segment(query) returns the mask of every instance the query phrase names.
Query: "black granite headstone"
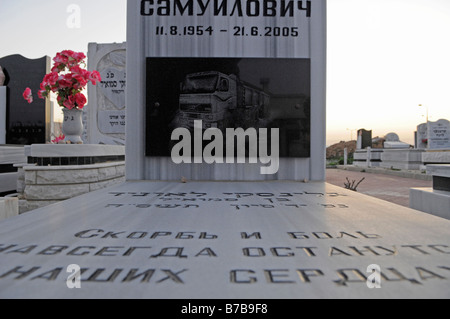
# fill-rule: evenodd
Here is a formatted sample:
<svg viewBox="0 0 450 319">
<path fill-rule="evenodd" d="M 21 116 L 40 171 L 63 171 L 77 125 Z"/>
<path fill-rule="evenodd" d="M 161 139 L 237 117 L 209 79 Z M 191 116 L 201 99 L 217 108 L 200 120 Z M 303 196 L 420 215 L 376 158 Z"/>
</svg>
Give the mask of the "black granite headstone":
<svg viewBox="0 0 450 319">
<path fill-rule="evenodd" d="M 49 124 L 50 120 L 50 105 L 48 101 L 38 98 L 37 93 L 45 74 L 49 72 L 50 64 L 50 57 L 44 57 L 37 59 L 28 59 L 20 55 L 12 55 L 0 59 L 0 63 L 6 76 L 5 85 L 7 89 L 6 142 L 8 144 L 28 145 L 46 142 L 46 128 Z M 31 104 L 24 100 L 22 93 L 28 87 L 32 89 L 34 102 Z"/>
<path fill-rule="evenodd" d="M 368 147 L 372 147 L 372 130 L 369 131 L 364 129 L 360 129 L 359 131 L 358 129 L 358 135 L 361 139 L 361 149 L 364 149 Z"/>
</svg>

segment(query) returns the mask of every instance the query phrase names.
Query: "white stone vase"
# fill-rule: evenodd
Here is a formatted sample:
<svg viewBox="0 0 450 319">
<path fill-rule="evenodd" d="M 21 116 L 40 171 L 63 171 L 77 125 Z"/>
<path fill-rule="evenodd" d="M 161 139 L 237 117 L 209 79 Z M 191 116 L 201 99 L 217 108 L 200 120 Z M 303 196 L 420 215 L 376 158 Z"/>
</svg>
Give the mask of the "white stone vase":
<svg viewBox="0 0 450 319">
<path fill-rule="evenodd" d="M 82 114 L 83 114 L 82 110 L 76 109 L 75 108 L 70 110 L 66 108 L 63 108 L 64 119 L 62 127 L 62 131 L 65 136 L 65 141 L 74 144 L 83 144 L 81 137 L 83 130 Z"/>
</svg>

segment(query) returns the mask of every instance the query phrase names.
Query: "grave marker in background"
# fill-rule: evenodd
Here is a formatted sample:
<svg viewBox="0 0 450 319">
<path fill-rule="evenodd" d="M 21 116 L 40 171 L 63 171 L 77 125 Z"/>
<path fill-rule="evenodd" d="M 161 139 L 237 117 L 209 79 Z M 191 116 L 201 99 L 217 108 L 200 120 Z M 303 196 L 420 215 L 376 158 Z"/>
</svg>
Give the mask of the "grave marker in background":
<svg viewBox="0 0 450 319">
<path fill-rule="evenodd" d="M 368 147 L 372 147 L 372 130 L 369 131 L 364 129 L 360 129 L 359 131 L 358 129 L 357 148 L 358 149 L 365 149 Z"/>
<path fill-rule="evenodd" d="M 445 119 L 441 119 L 435 122 L 428 122 L 428 149 L 434 150 L 443 149 L 450 149 L 450 122 Z"/>
<path fill-rule="evenodd" d="M 428 140 L 427 131 L 427 123 L 423 123 L 417 126 L 416 137 L 416 148 L 421 149 L 426 149 L 427 147 Z"/>
<path fill-rule="evenodd" d="M 383 146 L 386 149 L 406 149 L 410 148 L 410 145 L 406 143 L 400 141 L 400 139 L 397 133 L 391 132 L 392 133 L 388 133 L 384 138 L 385 140 Z"/>
<path fill-rule="evenodd" d="M 7 97 L 6 140 L 6 144 L 28 145 L 38 143 L 45 143 L 50 140 L 51 129 L 50 124 L 51 120 L 50 107 L 50 103 L 47 98 L 45 100 L 37 98 L 37 93 L 40 88 L 40 84 L 45 76 L 50 70 L 50 57 L 45 57 L 38 59 L 28 59 L 20 55 L 12 55 L 0 59 L 0 63 L 6 76 Z M 26 87 L 30 87 L 33 92 L 34 103 L 28 104 L 22 95 Z"/>
<path fill-rule="evenodd" d="M 125 145 L 126 109 L 125 95 L 126 85 L 126 43 L 112 44 L 106 44 L 90 43 L 88 50 L 88 67 L 89 71 L 98 70 L 103 80 L 95 86 L 89 83 L 88 92 L 88 104 L 84 111 L 85 131 L 83 138 L 87 144 L 100 144 Z"/>
</svg>

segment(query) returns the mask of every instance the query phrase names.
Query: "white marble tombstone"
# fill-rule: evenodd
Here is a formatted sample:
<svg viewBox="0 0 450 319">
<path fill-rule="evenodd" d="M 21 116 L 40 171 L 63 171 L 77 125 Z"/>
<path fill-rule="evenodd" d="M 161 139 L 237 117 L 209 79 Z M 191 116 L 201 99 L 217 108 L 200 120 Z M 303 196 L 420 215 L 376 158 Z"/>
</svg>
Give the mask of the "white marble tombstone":
<svg viewBox="0 0 450 319">
<path fill-rule="evenodd" d="M 98 70 L 103 80 L 95 86 L 89 83 L 88 92 L 88 99 L 89 103 L 85 110 L 85 128 L 84 139 L 87 144 L 102 144 L 125 145 L 126 109 L 125 97 L 126 89 L 126 43 L 101 44 L 95 43 L 90 43 L 88 50 L 88 70 Z"/>
<path fill-rule="evenodd" d="M 441 119 L 435 122 L 428 122 L 428 132 L 427 130 L 428 138 L 428 149 L 434 150 L 441 149 L 450 149 L 450 121 L 445 119 Z"/>
<path fill-rule="evenodd" d="M 426 149 L 427 147 L 427 123 L 423 123 L 417 126 L 416 144 L 418 149 Z"/>
<path fill-rule="evenodd" d="M 387 149 L 407 149 L 411 146 L 409 144 L 402 142 L 401 142 L 399 137 L 397 133 L 390 132 L 392 133 L 388 133 L 385 137 L 384 148 Z"/>
<path fill-rule="evenodd" d="M 128 7 L 127 68 L 127 159 L 133 165 L 127 165 L 127 178 L 133 180 L 178 180 L 183 177 L 193 180 L 308 180 L 321 181 L 325 180 L 325 144 L 326 102 L 325 98 L 326 56 L 326 44 L 325 1 L 295 1 L 287 3 L 272 2 L 263 6 L 259 1 L 218 1 L 210 2 L 203 7 L 194 1 L 181 8 L 177 5 L 171 6 L 161 2 L 129 0 Z M 304 158 L 280 157 L 278 174 L 260 175 L 260 163 L 256 164 L 174 164 L 169 157 L 157 157 L 145 156 L 146 141 L 159 137 L 146 135 L 146 59 L 159 57 L 188 58 L 264 58 L 284 59 L 289 58 L 310 59 L 310 97 L 310 116 L 311 130 L 307 137 L 310 143 L 310 156 Z"/>
</svg>

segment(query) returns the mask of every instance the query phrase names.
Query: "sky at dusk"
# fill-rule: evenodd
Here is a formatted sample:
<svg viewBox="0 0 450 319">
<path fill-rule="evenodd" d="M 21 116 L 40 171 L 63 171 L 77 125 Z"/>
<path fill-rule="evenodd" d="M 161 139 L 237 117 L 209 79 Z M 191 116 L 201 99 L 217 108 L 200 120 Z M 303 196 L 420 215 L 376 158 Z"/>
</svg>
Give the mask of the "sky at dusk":
<svg viewBox="0 0 450 319">
<path fill-rule="evenodd" d="M 356 130 L 362 128 L 373 131 L 373 136 L 383 136 L 390 132 L 396 132 L 402 141 L 413 144 L 413 136 L 417 125 L 426 121 L 427 110 L 431 122 L 443 118 L 450 119 L 450 42 L 448 38 L 450 31 L 450 0 L 328 0 L 327 97 L 327 145 L 356 137 Z M 120 43 L 126 41 L 126 0 L 1 0 L 0 5 L 0 57 L 15 54 L 20 54 L 29 58 L 37 58 L 45 55 L 52 56 L 64 49 L 86 52 L 88 43 Z M 76 10 L 80 10 L 79 20 L 70 19 Z"/>
</svg>

